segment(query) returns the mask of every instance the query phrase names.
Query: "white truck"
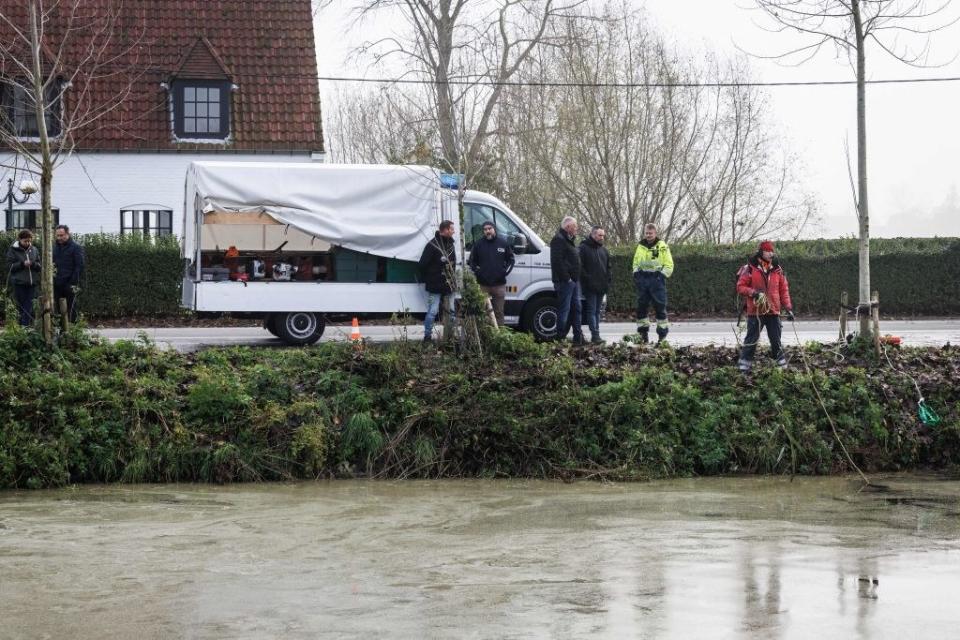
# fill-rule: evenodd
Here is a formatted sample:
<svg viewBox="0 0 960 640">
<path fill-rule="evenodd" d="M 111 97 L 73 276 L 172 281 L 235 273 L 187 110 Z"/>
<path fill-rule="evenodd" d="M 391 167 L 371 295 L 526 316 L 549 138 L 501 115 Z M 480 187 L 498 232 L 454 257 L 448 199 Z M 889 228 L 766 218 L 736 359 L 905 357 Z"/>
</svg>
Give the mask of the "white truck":
<svg viewBox="0 0 960 640">
<path fill-rule="evenodd" d="M 417 261 L 443 218 L 458 222 L 456 189 L 446 188 L 438 170 L 420 166 L 206 161 L 191 163 L 186 177 L 182 255 L 184 262 L 182 306 L 200 312 L 228 312 L 263 318 L 265 327 L 288 344 L 305 345 L 320 339 L 328 318 L 388 317 L 394 314 L 423 315 L 427 309 L 423 284 L 418 284 Z M 551 280 L 549 246 L 500 200 L 486 193 L 468 190 L 464 198 L 467 251 L 481 235 L 481 223 L 492 219 L 499 233 L 513 244 L 517 263 L 508 278 L 505 322 L 547 340 L 557 333 L 556 301 Z"/>
</svg>

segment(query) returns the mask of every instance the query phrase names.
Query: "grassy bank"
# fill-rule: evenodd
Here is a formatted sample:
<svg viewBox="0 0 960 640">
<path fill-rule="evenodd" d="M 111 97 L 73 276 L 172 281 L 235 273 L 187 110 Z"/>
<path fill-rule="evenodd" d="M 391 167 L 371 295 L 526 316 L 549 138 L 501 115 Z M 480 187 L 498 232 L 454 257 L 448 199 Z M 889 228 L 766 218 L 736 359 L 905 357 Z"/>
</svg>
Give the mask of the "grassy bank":
<svg viewBox="0 0 960 640">
<path fill-rule="evenodd" d="M 144 343 L 106 344 L 78 337 L 55 353 L 44 350 L 34 334 L 8 328 L 0 338 L 0 487 L 43 487 L 85 482 L 249 481 L 367 474 L 379 477 L 587 477 L 638 478 L 727 473 L 829 473 L 850 470 L 813 391 L 816 384 L 851 456 L 864 470 L 954 469 L 960 462 L 960 351 L 957 347 L 891 352 L 892 363 L 916 377 L 927 399 L 944 420 L 938 427 L 924 426 L 917 417 L 917 396 L 910 380 L 887 366 L 812 347 L 813 375 L 797 366 L 782 372 L 761 364 L 751 379 L 736 373 L 732 349 L 652 350 L 621 346 L 571 351 L 552 345 L 533 344 L 525 335 L 503 333 L 485 359 L 467 360 L 412 344 L 357 349 L 340 343 L 305 349 L 213 349 L 194 354 L 159 351 Z"/>
</svg>

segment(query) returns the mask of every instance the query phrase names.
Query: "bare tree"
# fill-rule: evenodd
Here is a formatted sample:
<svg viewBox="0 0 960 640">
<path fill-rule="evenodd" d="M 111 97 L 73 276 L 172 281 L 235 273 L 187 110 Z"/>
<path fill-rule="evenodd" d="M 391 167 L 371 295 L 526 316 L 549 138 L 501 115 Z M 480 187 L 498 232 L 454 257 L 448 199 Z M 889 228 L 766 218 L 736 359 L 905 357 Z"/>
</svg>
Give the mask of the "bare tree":
<svg viewBox="0 0 960 640">
<path fill-rule="evenodd" d="M 403 78 L 422 80 L 430 89 L 429 100 L 421 103 L 425 110 L 416 120 L 431 123 L 437 132 L 437 156 L 448 169 L 465 177 L 458 190 L 460 229 L 464 226 L 463 195 L 467 183 L 483 172 L 496 113 L 505 88 L 531 54 L 541 47 L 559 43 L 550 41 L 549 25 L 558 18 L 569 14 L 585 0 L 355 0 L 358 23 L 375 14 L 402 19 L 407 29 L 391 37 L 363 44 L 358 52 L 376 64 L 395 61 L 405 70 Z M 462 269 L 458 269 L 457 290 L 463 289 Z M 460 233 L 460 253 L 465 254 L 465 238 Z"/>
<path fill-rule="evenodd" d="M 123 20 L 122 3 L 108 0 L 92 3 L 81 0 L 25 0 L 20 11 L 0 14 L 0 81 L 8 97 L 9 107 L 0 113 L 0 144 L 16 155 L 2 166 L 16 171 L 23 162 L 28 173 L 39 176 L 42 213 L 43 260 L 40 300 L 43 332 L 48 345 L 53 339 L 52 313 L 53 299 L 53 218 L 51 206 L 51 190 L 55 168 L 67 159 L 85 136 L 95 130 L 97 121 L 124 103 L 133 85 L 142 29 L 138 31 L 135 19 Z M 122 75 L 124 80 L 112 95 L 103 95 L 105 81 Z"/>
<path fill-rule="evenodd" d="M 750 240 L 761 234 L 796 235 L 803 230 L 813 209 L 812 200 L 802 192 L 794 167 L 779 149 L 783 146 L 767 121 L 765 99 L 758 89 L 741 85 L 751 79 L 743 59 L 721 64 L 709 55 L 707 63 L 687 58 L 671 50 L 662 38 L 648 27 L 643 15 L 622 3 L 610 2 L 588 20 L 562 20 L 568 47 L 540 51 L 522 70 L 526 86 L 509 89 L 498 120 L 505 162 L 502 180 L 513 203 L 534 211 L 551 206 L 550 219 L 568 212 L 607 229 L 612 242 L 635 243 L 644 223 L 655 222 L 666 237 L 676 242 L 696 240 L 718 243 Z M 696 86 L 704 76 L 732 84 L 728 87 Z"/>
<path fill-rule="evenodd" d="M 950 19 L 946 13 L 950 5 L 949 0 L 934 4 L 919 0 L 754 0 L 756 7 L 771 20 L 772 26 L 767 29 L 777 33 L 791 33 L 806 38 L 806 43 L 770 57 L 798 63 L 811 59 L 825 47 L 832 48 L 847 58 L 854 70 L 856 79 L 857 155 L 857 184 L 855 202 L 859 225 L 859 285 L 860 333 L 865 337 L 871 335 L 870 314 L 871 298 L 866 115 L 867 45 L 874 45 L 893 58 L 912 66 L 928 66 L 929 38 L 931 34 L 956 22 L 957 18 Z"/>
</svg>

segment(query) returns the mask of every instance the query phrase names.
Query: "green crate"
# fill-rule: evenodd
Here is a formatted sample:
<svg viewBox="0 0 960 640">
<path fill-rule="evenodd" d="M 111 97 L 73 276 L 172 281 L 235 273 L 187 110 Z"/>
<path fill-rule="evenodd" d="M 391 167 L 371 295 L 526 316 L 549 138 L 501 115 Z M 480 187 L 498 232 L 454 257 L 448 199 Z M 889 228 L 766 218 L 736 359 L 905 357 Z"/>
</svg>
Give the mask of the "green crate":
<svg viewBox="0 0 960 640">
<path fill-rule="evenodd" d="M 388 259 L 386 262 L 386 282 L 391 283 L 413 283 L 418 282 L 418 263 L 416 262 L 394 259 Z"/>
<path fill-rule="evenodd" d="M 338 269 L 336 275 L 336 282 L 347 282 L 364 283 L 377 281 L 377 270 L 375 264 L 372 268 Z"/>
<path fill-rule="evenodd" d="M 336 282 L 376 282 L 379 257 L 377 256 L 339 248 L 334 255 Z"/>
</svg>

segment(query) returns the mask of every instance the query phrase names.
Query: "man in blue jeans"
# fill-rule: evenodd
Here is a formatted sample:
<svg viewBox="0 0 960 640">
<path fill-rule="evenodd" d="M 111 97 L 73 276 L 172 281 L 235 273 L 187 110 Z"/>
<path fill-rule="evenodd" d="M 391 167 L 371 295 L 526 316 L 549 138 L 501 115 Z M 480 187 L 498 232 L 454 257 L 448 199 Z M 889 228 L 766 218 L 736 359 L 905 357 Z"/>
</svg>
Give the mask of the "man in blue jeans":
<svg viewBox="0 0 960 640">
<path fill-rule="evenodd" d="M 573 344 L 578 345 L 584 344 L 584 337 L 582 331 L 582 314 L 580 281 L 581 269 L 580 257 L 575 242 L 578 225 L 574 218 L 567 216 L 561 221 L 561 227 L 550 242 L 551 268 L 552 278 L 558 302 L 557 340 L 564 340 L 570 327 L 573 326 Z"/>
<path fill-rule="evenodd" d="M 433 339 L 433 326 L 442 304 L 444 298 L 452 293 L 454 288 L 456 259 L 455 247 L 453 239 L 454 231 L 454 223 L 448 219 L 440 223 L 439 229 L 425 247 L 419 262 L 420 281 L 424 283 L 427 296 L 427 307 L 424 325 L 424 343 L 430 343 Z"/>
</svg>

